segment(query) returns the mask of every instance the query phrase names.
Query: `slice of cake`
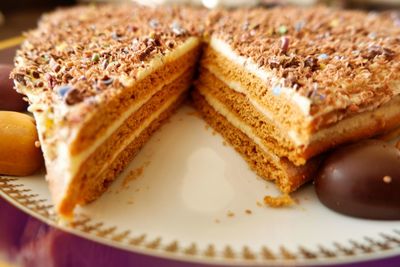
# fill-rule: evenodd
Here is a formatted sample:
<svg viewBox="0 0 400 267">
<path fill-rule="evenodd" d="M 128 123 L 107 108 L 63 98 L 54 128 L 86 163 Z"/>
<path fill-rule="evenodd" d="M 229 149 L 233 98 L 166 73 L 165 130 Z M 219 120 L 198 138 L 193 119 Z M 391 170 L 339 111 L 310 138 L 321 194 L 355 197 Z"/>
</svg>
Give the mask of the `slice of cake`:
<svg viewBox="0 0 400 267">
<path fill-rule="evenodd" d="M 97 198 L 125 167 L 151 135 L 171 114 L 184 97 L 190 85 L 200 51 L 200 37 L 194 26 L 198 24 L 199 12 L 188 8 L 151 8 L 134 5 L 106 6 L 90 6 L 59 10 L 42 18 L 37 29 L 28 33 L 26 40 L 17 54 L 15 61 L 16 67 L 12 75 L 17 89 L 29 98 L 30 108 L 36 119 L 39 136 L 46 163 L 47 177 L 56 211 L 63 217 L 70 217 L 76 205 L 87 203 Z"/>
<path fill-rule="evenodd" d="M 233 145 L 262 177 L 276 181 L 282 191 L 287 193 L 293 191 L 310 178 L 321 153 L 340 144 L 366 138 L 400 126 L 400 29 L 390 17 L 354 11 L 337 11 L 321 7 L 305 9 L 292 7 L 280 7 L 269 10 L 253 9 L 214 12 L 210 17 L 211 29 L 201 63 L 201 70 L 194 94 L 194 102 L 207 121 Z"/>
</svg>

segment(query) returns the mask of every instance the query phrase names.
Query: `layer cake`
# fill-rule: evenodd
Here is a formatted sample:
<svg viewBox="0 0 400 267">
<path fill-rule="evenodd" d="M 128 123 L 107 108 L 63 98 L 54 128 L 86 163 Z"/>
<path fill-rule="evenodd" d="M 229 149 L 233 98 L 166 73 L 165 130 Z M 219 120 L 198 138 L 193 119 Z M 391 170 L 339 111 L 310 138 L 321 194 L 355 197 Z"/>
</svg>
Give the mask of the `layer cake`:
<svg viewBox="0 0 400 267">
<path fill-rule="evenodd" d="M 37 30 L 30 31 L 15 59 L 15 69 L 12 74 L 17 90 L 26 95 L 36 120 L 39 137 L 46 163 L 47 177 L 56 210 L 62 217 L 71 218 L 75 206 L 95 200 L 126 166 L 152 134 L 171 114 L 184 98 L 191 84 L 194 72 L 200 71 L 193 93 L 194 103 L 207 122 L 223 135 L 261 177 L 275 181 L 282 192 L 290 193 L 312 178 L 327 150 L 341 144 L 381 134 L 400 126 L 400 30 L 388 16 L 352 11 L 336 11 L 322 7 L 306 9 L 291 7 L 207 11 L 185 7 L 145 7 L 133 5 L 83 6 L 60 10 L 42 17 Z M 202 49 L 201 63 L 197 64 Z"/>
<path fill-rule="evenodd" d="M 194 27 L 201 11 L 196 11 L 189 8 L 153 8 L 134 5 L 106 5 L 102 6 L 83 6 L 60 10 L 45 16 L 41 20 L 37 29 L 28 33 L 26 40 L 17 54 L 15 61 L 16 68 L 12 74 L 17 90 L 27 96 L 30 104 L 29 110 L 34 114 L 41 144 L 45 159 L 48 182 L 57 213 L 66 218 L 71 217 L 75 206 L 87 203 L 97 198 L 124 168 L 156 129 L 165 121 L 184 98 L 190 85 L 200 51 L 200 40 L 198 32 Z"/>
<path fill-rule="evenodd" d="M 200 74 L 193 97 L 195 104 L 207 121 L 229 141 L 243 156 L 257 173 L 266 179 L 275 181 L 283 192 L 290 193 L 310 179 L 321 158 L 320 154 L 337 145 L 370 137 L 397 127 L 400 123 L 400 29 L 389 16 L 353 11 L 334 10 L 323 7 L 317 7 L 305 9 L 292 7 L 279 7 L 271 9 L 243 9 L 231 11 L 213 11 L 209 18 L 209 30 L 200 67 Z"/>
</svg>

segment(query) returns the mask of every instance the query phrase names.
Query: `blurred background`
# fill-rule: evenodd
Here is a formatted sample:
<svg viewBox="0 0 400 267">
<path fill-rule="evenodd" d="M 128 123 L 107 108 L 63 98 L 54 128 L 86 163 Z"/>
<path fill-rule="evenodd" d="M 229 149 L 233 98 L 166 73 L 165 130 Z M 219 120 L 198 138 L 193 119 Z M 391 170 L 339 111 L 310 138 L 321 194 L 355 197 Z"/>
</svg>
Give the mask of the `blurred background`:
<svg viewBox="0 0 400 267">
<path fill-rule="evenodd" d="M 7 0 L 0 0 L 0 38 L 3 39 L 13 35 L 18 32 L 27 28 L 33 27 L 36 23 L 37 18 L 42 12 L 50 10 L 58 6 L 66 6 L 75 4 L 79 2 L 106 2 L 106 0 L 32 0 L 15 0 L 11 1 Z M 220 0 L 219 3 L 228 3 L 233 6 L 236 3 L 257 3 L 268 6 L 285 3 L 303 5 L 324 4 L 337 6 L 347 8 L 358 8 L 380 10 L 385 9 L 387 10 L 400 9 L 400 0 L 252 0 L 248 1 L 240 0 Z M 177 2 L 192 2 L 196 3 L 207 2 L 212 2 L 205 0 L 149 0 L 138 0 L 139 2 L 146 3 Z M 110 0 L 107 2 L 116 2 L 129 1 L 131 0 Z M 211 1 L 215 3 L 217 1 Z"/>
<path fill-rule="evenodd" d="M 333 5 L 338 5 L 348 7 L 378 8 L 386 8 L 384 9 L 400 7 L 400 0 L 259 0 L 257 1 L 251 1 L 249 2 L 272 3 L 288 3 L 304 5 L 310 5 L 314 4 L 323 3 Z M 23 9 L 34 8 L 42 8 L 58 6 L 63 5 L 69 5 L 73 4 L 77 2 L 90 2 L 88 3 L 97 2 L 127 2 L 131 0 L 97 0 L 20 0 L 8 1 L 2 0 L 0 3 L 0 8 L 3 12 L 16 11 Z M 145 0 L 140 2 L 200 2 L 203 0 L 174 0 Z M 226 1 L 222 0 L 219 2 L 244 2 L 240 0 L 235 1 L 235 0 Z"/>
</svg>

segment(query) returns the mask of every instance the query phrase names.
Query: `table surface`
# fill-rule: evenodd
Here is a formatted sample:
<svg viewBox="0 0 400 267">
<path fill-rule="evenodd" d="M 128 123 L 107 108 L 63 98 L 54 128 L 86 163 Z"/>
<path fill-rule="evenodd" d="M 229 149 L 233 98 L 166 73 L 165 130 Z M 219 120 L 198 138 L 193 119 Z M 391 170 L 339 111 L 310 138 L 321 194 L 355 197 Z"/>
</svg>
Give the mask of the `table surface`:
<svg viewBox="0 0 400 267">
<path fill-rule="evenodd" d="M 203 266 L 198 264 L 180 262 L 147 256 L 122 250 L 96 243 L 51 227 L 26 214 L 13 206 L 0 197 L 0 267 L 13 266 L 67 267 L 72 266 L 95 266 L 99 267 L 106 266 L 123 267 L 130 266 Z M 6 18 L 6 24 L 0 27 L 0 45 L 10 38 L 20 36 L 21 32 L 35 25 L 37 19 L 42 10 L 35 10 L 12 15 Z M 365 266 L 400 266 L 400 254 L 399 256 L 370 262 L 347 265 L 352 267 Z M 18 46 L 13 46 L 0 50 L 0 64 L 12 64 L 14 54 Z"/>
</svg>

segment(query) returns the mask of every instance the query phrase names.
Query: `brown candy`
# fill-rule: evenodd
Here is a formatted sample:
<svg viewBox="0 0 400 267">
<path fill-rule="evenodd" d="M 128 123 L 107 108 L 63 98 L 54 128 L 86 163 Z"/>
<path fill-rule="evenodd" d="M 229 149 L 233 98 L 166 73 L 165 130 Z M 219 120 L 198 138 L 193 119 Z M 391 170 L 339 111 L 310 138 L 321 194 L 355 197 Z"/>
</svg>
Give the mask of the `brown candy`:
<svg viewBox="0 0 400 267">
<path fill-rule="evenodd" d="M 330 155 L 323 164 L 315 180 L 315 186 L 316 192 L 321 202 L 329 208 L 340 213 L 356 217 L 371 219 L 394 220 L 400 220 L 400 151 L 394 146 L 382 141 L 374 140 L 367 140 L 347 146 L 339 148 Z"/>
<path fill-rule="evenodd" d="M 0 111 L 0 174 L 5 175 L 26 176 L 34 173 L 41 168 L 43 164 L 43 160 L 41 151 L 35 144 L 38 140 L 34 119 L 28 115 L 22 113 L 7 111 Z"/>
<path fill-rule="evenodd" d="M 22 99 L 23 97 L 22 95 L 17 93 L 13 88 L 14 86 L 13 81 L 9 78 L 12 67 L 11 65 L 0 64 L 0 110 L 19 111 L 25 111 L 28 105 L 27 102 Z"/>
</svg>

